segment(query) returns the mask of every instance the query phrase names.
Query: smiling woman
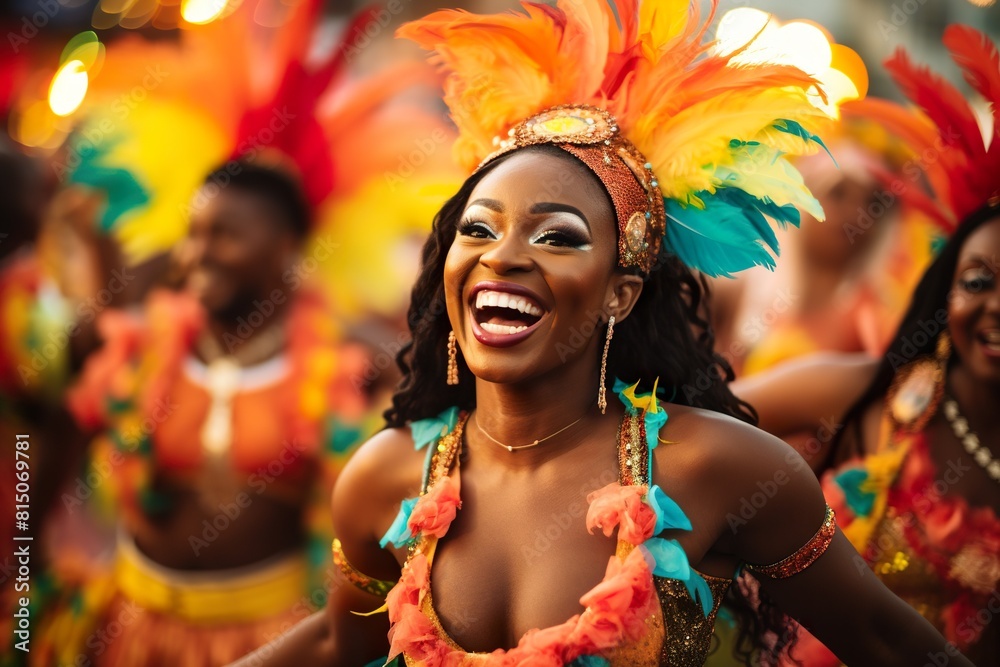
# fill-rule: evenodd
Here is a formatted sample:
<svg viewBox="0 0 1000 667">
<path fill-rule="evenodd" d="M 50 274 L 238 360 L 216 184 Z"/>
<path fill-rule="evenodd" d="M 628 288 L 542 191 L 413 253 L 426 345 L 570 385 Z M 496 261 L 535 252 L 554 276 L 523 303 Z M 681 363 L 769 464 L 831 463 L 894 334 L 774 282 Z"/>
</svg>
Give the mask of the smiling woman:
<svg viewBox="0 0 1000 667">
<path fill-rule="evenodd" d="M 568 0 L 552 6 L 527 2 L 524 13 L 481 17 L 447 10 L 408 25 L 400 33 L 431 49 L 449 74 L 446 100 L 456 112 L 460 135 L 455 151 L 472 174 L 435 218 L 409 312 L 412 341 L 398 357 L 404 377 L 386 414 L 387 428 L 363 445 L 339 478 L 333 497 L 334 557 L 340 571 L 325 612 L 239 664 L 353 665 L 394 660 L 413 666 L 470 665 L 702 665 L 711 646 L 714 619 L 730 592 L 740 606 L 746 660 L 774 659 L 790 642 L 777 607 L 805 623 L 851 664 L 913 665 L 947 648 L 933 628 L 853 562 L 857 555 L 840 533 L 813 474 L 782 442 L 752 427 L 753 416 L 720 379 L 694 392 L 701 376 L 731 377 L 699 312 L 704 288 L 692 269 L 720 276 L 772 261 L 777 242 L 768 221 L 797 222 L 796 206 L 815 202 L 783 155 L 808 151 L 819 112 L 807 102 L 812 79 L 793 67 L 760 63 L 729 69 L 729 56 L 705 53 L 698 3 L 672 11 L 628 1 Z M 733 520 L 768 484 L 775 488 L 750 517 Z M 744 568 L 759 581 L 759 594 L 734 578 Z M 607 387 L 621 399 L 603 404 Z M 950 655 L 951 665 L 969 665 L 960 655 Z"/>
<path fill-rule="evenodd" d="M 514 154 L 489 172 L 475 187 L 457 227 L 457 233 L 443 270 L 449 312 L 454 314 L 457 339 L 471 374 L 492 382 L 518 382 L 518 371 L 536 374 L 569 361 L 552 353 L 556 342 L 568 340 L 574 330 L 605 310 L 606 289 L 614 271 L 616 240 L 612 224 L 613 210 L 598 181 L 583 164 L 568 155 L 564 157 L 531 149 Z M 629 289 L 637 295 L 640 279 L 622 274 L 608 290 Z M 554 197 L 550 192 L 554 174 L 566 170 L 568 187 Z M 514 354 L 494 355 L 491 348 L 508 347 L 522 343 Z M 598 339 L 592 336 L 586 351 L 595 359 Z"/>
</svg>

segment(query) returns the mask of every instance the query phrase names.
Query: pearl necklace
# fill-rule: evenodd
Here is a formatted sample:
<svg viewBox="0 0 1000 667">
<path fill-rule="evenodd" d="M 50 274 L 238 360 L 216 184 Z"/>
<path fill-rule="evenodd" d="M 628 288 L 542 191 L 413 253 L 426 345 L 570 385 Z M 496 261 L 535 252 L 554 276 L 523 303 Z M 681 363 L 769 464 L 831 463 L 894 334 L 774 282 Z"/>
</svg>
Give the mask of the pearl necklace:
<svg viewBox="0 0 1000 667">
<path fill-rule="evenodd" d="M 957 403 L 951 397 L 947 397 L 943 403 L 943 412 L 951 427 L 956 438 L 960 440 L 964 448 L 973 458 L 995 481 L 1000 482 L 1000 458 L 994 457 L 990 449 L 981 443 L 977 434 L 972 431 L 965 417 L 961 415 Z"/>
</svg>

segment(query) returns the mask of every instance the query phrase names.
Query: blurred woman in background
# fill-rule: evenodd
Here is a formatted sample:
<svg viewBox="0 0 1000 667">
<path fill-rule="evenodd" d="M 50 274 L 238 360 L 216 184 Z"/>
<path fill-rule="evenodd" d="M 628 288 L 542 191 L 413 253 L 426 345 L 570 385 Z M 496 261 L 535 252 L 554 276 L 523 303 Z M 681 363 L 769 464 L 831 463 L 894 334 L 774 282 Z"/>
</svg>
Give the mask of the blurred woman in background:
<svg viewBox="0 0 1000 667">
<path fill-rule="evenodd" d="M 898 52 L 886 65 L 905 91 L 918 102 L 928 117 L 907 112 L 887 102 L 870 101 L 867 113 L 910 142 L 918 153 L 933 147 L 940 159 L 924 163 L 937 201 L 915 191 L 910 196 L 952 236 L 919 282 L 901 326 L 881 361 L 849 356 L 824 356 L 803 360 L 736 383 L 734 391 L 757 408 L 762 428 L 785 438 L 805 432 L 812 436 L 797 446 L 823 480 L 827 501 L 836 508 L 843 531 L 883 582 L 939 628 L 978 664 L 1000 663 L 1000 630 L 992 620 L 1000 591 L 1000 454 L 1000 440 L 1000 291 L 1000 124 L 995 123 L 987 146 L 970 109 L 951 85 L 911 65 L 903 52 Z M 997 88 L 985 85 L 1000 78 L 997 49 L 983 34 L 961 25 L 946 30 L 945 42 L 973 87 L 992 102 L 994 119 L 998 111 Z M 812 665 L 837 664 L 837 659 L 810 637 L 794 655 Z"/>
</svg>

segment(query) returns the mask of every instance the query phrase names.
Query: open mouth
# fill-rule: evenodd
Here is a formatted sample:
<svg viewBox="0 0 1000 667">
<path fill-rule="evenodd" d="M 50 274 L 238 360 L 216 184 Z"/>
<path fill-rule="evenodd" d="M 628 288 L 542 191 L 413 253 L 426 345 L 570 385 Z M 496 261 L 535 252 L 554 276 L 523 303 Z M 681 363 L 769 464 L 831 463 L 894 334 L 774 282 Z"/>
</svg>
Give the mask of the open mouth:
<svg viewBox="0 0 1000 667">
<path fill-rule="evenodd" d="M 475 293 L 474 316 L 476 321 L 485 332 L 500 335 L 511 335 L 525 331 L 537 323 L 546 312 L 535 301 L 525 296 L 502 291 L 484 289 Z"/>
<path fill-rule="evenodd" d="M 1000 355 L 1000 329 L 986 329 L 979 332 L 976 336 L 977 340 L 985 347 L 988 352 L 998 355 Z"/>
</svg>

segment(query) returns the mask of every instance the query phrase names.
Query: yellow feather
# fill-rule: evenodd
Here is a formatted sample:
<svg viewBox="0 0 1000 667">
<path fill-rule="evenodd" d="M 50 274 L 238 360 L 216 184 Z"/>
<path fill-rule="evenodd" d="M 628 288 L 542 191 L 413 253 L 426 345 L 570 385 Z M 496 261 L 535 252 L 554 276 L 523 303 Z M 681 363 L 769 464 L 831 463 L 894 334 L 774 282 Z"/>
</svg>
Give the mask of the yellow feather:
<svg viewBox="0 0 1000 667">
<path fill-rule="evenodd" d="M 639 9 L 639 29 L 640 35 L 648 35 L 650 48 L 658 50 L 683 33 L 688 26 L 689 16 L 692 6 L 690 0 L 658 0 L 641 2 Z"/>
<path fill-rule="evenodd" d="M 744 141 L 752 140 L 778 119 L 798 120 L 801 115 L 803 101 L 798 96 L 782 90 L 768 89 L 753 93 L 742 92 L 717 95 L 712 99 L 695 104 L 666 119 L 647 117 L 637 126 L 635 142 L 649 147 L 645 153 L 659 178 L 664 196 L 683 200 L 687 195 L 711 185 L 715 168 L 720 165 L 732 165 L 735 159 L 729 147 L 732 139 Z"/>
<path fill-rule="evenodd" d="M 437 52 L 439 62 L 450 72 L 445 96 L 459 130 L 454 156 L 470 171 L 495 148 L 494 139 L 525 118 L 556 104 L 591 104 L 607 108 L 617 119 L 625 134 L 652 164 L 664 196 L 699 205 L 695 193 L 720 185 L 716 170 L 724 167 L 736 172 L 749 168 L 744 159 L 730 151 L 730 140 L 765 142 L 790 156 L 815 150 L 799 137 L 771 129 L 778 119 L 795 121 L 814 134 L 825 116 L 809 103 L 806 93 L 816 82 L 794 66 L 767 64 L 730 65 L 730 56 L 711 53 L 705 35 L 709 22 L 699 15 L 697 2 L 674 0 L 655 2 L 616 0 L 617 22 L 606 0 L 558 0 L 555 8 L 522 2 L 523 12 L 481 16 L 455 11 L 438 12 L 401 28 L 399 34 Z M 767 183 L 782 185 L 781 201 L 805 201 L 802 189 L 784 163 L 766 176 L 743 179 L 761 195 Z"/>
<path fill-rule="evenodd" d="M 769 200 L 780 206 L 793 205 L 809 213 L 818 220 L 824 220 L 825 216 L 821 206 L 806 186 L 801 175 L 788 160 L 780 156 L 779 152 L 759 144 L 754 151 L 745 146 L 732 149 L 735 159 L 733 164 L 721 167 L 717 171 L 715 176 L 728 187 L 736 187 L 762 200 Z"/>
</svg>

